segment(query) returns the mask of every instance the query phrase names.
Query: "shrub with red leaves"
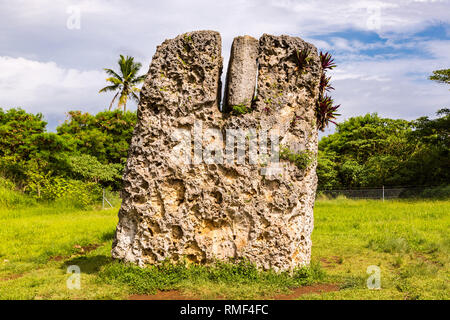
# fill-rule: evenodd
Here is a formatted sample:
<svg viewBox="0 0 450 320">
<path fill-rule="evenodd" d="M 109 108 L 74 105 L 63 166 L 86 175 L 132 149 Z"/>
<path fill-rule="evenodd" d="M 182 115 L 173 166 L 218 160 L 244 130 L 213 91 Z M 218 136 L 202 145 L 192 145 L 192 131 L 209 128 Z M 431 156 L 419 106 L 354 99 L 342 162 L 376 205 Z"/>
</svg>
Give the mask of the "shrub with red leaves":
<svg viewBox="0 0 450 320">
<path fill-rule="evenodd" d="M 317 103 L 316 112 L 318 129 L 322 131 L 328 126 L 330 122 L 336 124 L 335 120 L 337 116 L 340 116 L 340 114 L 336 112 L 340 105 L 333 105 L 333 99 L 325 93 L 335 89 L 330 85 L 331 77 L 326 77 L 326 70 L 335 68 L 337 66 L 332 58 L 330 53 L 326 52 L 327 53 L 320 52 L 320 57 L 322 68 L 322 73 L 319 86 L 319 97 Z"/>
</svg>

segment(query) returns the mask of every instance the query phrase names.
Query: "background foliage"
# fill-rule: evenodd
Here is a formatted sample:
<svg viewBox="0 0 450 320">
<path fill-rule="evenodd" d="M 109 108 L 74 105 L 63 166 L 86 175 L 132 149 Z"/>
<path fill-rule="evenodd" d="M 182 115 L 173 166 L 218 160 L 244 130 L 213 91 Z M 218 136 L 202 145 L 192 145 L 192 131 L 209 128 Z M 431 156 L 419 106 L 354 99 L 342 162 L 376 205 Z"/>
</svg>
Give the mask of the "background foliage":
<svg viewBox="0 0 450 320">
<path fill-rule="evenodd" d="M 78 207 L 86 207 L 101 198 L 101 188 L 105 187 L 117 190 L 120 188 L 122 172 L 126 161 L 129 144 L 137 117 L 135 112 L 125 112 L 118 110 L 101 112 L 95 115 L 78 111 L 69 111 L 67 120 L 58 127 L 56 133 L 46 132 L 46 123 L 43 119 L 42 114 L 30 114 L 21 109 L 12 108 L 6 111 L 0 108 L 0 173 L 3 189 L 8 185 L 20 190 L 38 200 L 45 201 L 52 201 L 65 199 Z"/>
<path fill-rule="evenodd" d="M 46 124 L 41 114 L 30 114 L 21 109 L 0 110 L 0 175 L 4 196 L 7 189 L 16 189 L 39 201 L 67 201 L 73 203 L 78 207 L 87 207 L 101 198 L 101 187 L 116 190 L 121 189 L 121 177 L 126 160 L 129 145 L 137 118 L 135 112 L 124 112 L 120 110 L 101 112 L 95 115 L 78 111 L 69 111 L 67 120 L 57 127 L 56 133 L 46 132 Z M 351 118 L 339 124 L 335 133 L 321 139 L 319 143 L 318 166 L 319 190 L 390 186 L 448 186 L 450 181 L 450 109 L 440 109 L 434 118 L 422 117 L 412 121 L 382 118 L 375 114 L 368 114 Z M 12 198 L 3 202 L 13 203 L 19 199 Z"/>
<path fill-rule="evenodd" d="M 324 138 L 319 142 L 318 174 L 319 180 L 319 189 L 329 189 L 390 186 L 429 186 L 450 184 L 450 109 L 442 109 L 437 112 L 437 117 L 433 119 L 422 117 L 413 121 L 394 119 L 381 118 L 376 114 L 369 114 L 351 118 L 337 125 L 337 132 Z"/>
</svg>

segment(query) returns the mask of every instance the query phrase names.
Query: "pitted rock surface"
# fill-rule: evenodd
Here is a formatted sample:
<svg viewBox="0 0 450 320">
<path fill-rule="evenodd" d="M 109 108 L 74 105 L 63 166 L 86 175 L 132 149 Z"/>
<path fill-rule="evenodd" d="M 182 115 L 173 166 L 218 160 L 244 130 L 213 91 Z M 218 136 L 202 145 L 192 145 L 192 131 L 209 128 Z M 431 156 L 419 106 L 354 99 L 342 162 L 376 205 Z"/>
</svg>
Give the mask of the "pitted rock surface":
<svg viewBox="0 0 450 320">
<path fill-rule="evenodd" d="M 318 142 L 315 112 L 321 69 L 316 47 L 295 37 L 263 35 L 259 40 L 257 58 L 259 62 L 257 99 L 251 112 L 239 116 L 219 112 L 222 64 L 220 35 L 212 30 L 187 33 L 166 41 L 156 49 L 142 92 L 138 110 L 138 122 L 135 129 L 124 174 L 123 200 L 112 250 L 112 257 L 142 265 L 159 263 L 165 260 L 176 261 L 183 259 L 197 263 L 211 263 L 220 260 L 245 258 L 263 269 L 288 270 L 309 263 L 311 254 L 311 234 L 313 227 L 313 209 L 317 182 L 315 161 L 305 169 L 300 169 L 288 160 L 280 160 L 279 164 L 269 164 L 257 154 L 257 164 L 231 162 L 215 163 L 201 161 L 211 144 L 225 150 L 225 129 L 240 129 L 248 132 L 265 130 L 279 135 L 279 143 L 297 151 L 307 150 L 316 155 Z M 311 60 L 306 71 L 299 72 L 295 58 L 295 51 L 311 49 Z M 194 154 L 194 145 L 203 146 L 203 154 Z M 265 170 L 278 169 L 275 174 L 261 174 Z M 215 129 L 219 135 L 211 135 L 208 129 Z M 191 158 L 190 162 L 183 161 L 183 157 Z M 183 138 L 192 136 L 192 141 Z"/>
</svg>

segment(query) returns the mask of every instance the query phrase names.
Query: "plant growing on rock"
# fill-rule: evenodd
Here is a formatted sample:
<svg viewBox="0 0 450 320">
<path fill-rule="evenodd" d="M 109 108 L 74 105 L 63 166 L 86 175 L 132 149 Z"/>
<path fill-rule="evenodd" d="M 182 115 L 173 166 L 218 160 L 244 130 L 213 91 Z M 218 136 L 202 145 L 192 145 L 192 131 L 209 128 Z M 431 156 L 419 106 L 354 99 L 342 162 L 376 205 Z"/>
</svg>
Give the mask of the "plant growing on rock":
<svg viewBox="0 0 450 320">
<path fill-rule="evenodd" d="M 232 114 L 233 113 L 237 115 L 241 115 L 244 114 L 249 113 L 253 110 L 251 105 L 250 107 L 248 106 L 246 101 L 243 102 L 243 103 L 236 105 L 231 106 L 232 110 Z"/>
<path fill-rule="evenodd" d="M 319 88 L 321 93 L 323 94 L 326 91 L 330 91 L 335 89 L 330 85 L 331 76 L 327 77 L 325 73 L 322 73 Z"/>
<path fill-rule="evenodd" d="M 335 68 L 336 66 L 332 57 L 330 53 L 326 52 L 327 53 L 320 52 L 320 56 L 322 71 L 319 87 L 319 96 L 318 100 L 316 104 L 316 109 L 317 123 L 319 130 L 323 131 L 330 123 L 336 124 L 334 120 L 338 116 L 340 116 L 340 114 L 336 112 L 340 105 L 333 105 L 333 99 L 325 93 L 335 89 L 330 85 L 331 77 L 326 77 L 326 70 Z"/>
<path fill-rule="evenodd" d="M 296 56 L 295 54 L 297 66 L 295 69 L 295 71 L 301 71 L 305 69 L 305 68 L 309 63 L 311 59 L 310 55 L 311 51 L 309 49 L 306 49 L 302 50 L 296 50 Z"/>
<path fill-rule="evenodd" d="M 304 170 L 305 169 L 311 164 L 312 164 L 314 157 L 312 153 L 308 150 L 302 151 L 297 152 L 293 151 L 286 146 L 280 145 L 280 152 L 279 154 L 281 159 L 287 160 L 295 164 L 300 170 Z"/>
<path fill-rule="evenodd" d="M 332 59 L 331 54 L 327 52 L 326 53 L 320 52 L 320 58 L 323 71 L 324 70 L 328 69 L 332 69 L 336 67 L 337 65 L 334 63 L 334 59 Z"/>
<path fill-rule="evenodd" d="M 299 116 L 295 116 L 294 119 L 292 119 L 290 124 L 293 126 L 294 126 L 298 123 L 296 122 L 303 119 L 303 117 Z"/>
<path fill-rule="evenodd" d="M 317 110 L 318 120 L 317 118 L 319 129 L 321 129 L 322 130 L 329 125 L 329 122 L 335 124 L 337 123 L 331 119 L 337 119 L 335 118 L 341 114 L 336 113 L 336 111 L 340 106 L 340 105 L 333 106 L 333 99 L 330 97 L 326 95 L 325 96 L 321 95 L 319 98 L 317 105 Z"/>
</svg>

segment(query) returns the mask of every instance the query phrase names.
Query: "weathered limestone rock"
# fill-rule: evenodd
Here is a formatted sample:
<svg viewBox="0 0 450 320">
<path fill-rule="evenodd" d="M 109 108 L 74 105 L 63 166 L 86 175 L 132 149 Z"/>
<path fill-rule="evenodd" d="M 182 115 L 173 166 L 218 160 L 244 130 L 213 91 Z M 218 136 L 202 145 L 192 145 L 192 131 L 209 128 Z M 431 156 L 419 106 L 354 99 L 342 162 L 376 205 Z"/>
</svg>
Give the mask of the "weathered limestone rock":
<svg viewBox="0 0 450 320">
<path fill-rule="evenodd" d="M 248 36 L 241 36 L 235 38 L 232 45 L 228 69 L 227 75 L 226 86 L 224 109 L 225 112 L 230 111 L 232 106 L 236 105 L 240 105 L 247 108 L 250 108 L 254 94 L 256 82 L 257 71 L 258 41 L 252 37 Z"/>
<path fill-rule="evenodd" d="M 286 36 L 262 35 L 258 45 L 258 89 L 258 98 L 251 112 L 241 115 L 222 114 L 219 110 L 220 96 L 220 77 L 222 66 L 220 34 L 212 31 L 199 31 L 185 34 L 164 42 L 154 55 L 141 95 L 138 111 L 138 122 L 135 129 L 124 174 L 123 200 L 112 251 L 113 257 L 141 265 L 158 263 L 166 259 L 177 261 L 184 258 L 191 262 L 206 263 L 233 258 L 245 258 L 265 269 L 291 270 L 310 261 L 314 202 L 317 180 L 315 172 L 316 160 L 306 168 L 300 168 L 290 161 L 281 159 L 279 164 L 268 162 L 264 147 L 264 132 L 271 136 L 277 133 L 280 145 L 289 147 L 292 152 L 310 152 L 317 155 L 317 134 L 315 108 L 321 70 L 316 48 L 300 39 Z M 246 152 L 244 164 L 231 161 L 225 144 L 229 137 L 225 133 L 227 129 L 241 130 L 246 133 L 243 141 L 251 141 L 251 134 L 259 135 L 259 151 L 251 153 L 250 142 L 243 148 Z M 255 75 L 248 57 L 253 57 L 253 53 L 234 52 L 231 59 L 248 61 L 236 67 L 235 73 L 248 68 Z M 309 65 L 299 72 L 295 56 L 296 50 L 311 50 Z M 231 89 L 250 82 L 249 78 L 230 79 L 229 96 L 235 97 L 237 90 L 230 94 Z M 234 42 L 242 47 L 254 49 L 253 40 L 245 38 Z M 246 97 L 250 91 L 250 86 L 243 85 L 240 92 Z M 278 146 L 277 140 L 271 140 L 268 147 L 276 151 Z"/>
</svg>

